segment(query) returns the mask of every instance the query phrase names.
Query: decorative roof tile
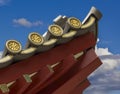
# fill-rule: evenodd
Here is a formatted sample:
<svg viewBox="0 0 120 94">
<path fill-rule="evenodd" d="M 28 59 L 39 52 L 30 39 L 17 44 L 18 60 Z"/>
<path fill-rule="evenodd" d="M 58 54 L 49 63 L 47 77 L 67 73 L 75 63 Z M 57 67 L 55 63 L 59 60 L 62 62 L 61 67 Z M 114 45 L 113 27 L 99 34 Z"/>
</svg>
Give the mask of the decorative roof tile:
<svg viewBox="0 0 120 94">
<path fill-rule="evenodd" d="M 28 35 L 28 42 L 26 44 L 26 48 L 24 49 L 22 49 L 21 45 L 18 41 L 14 40 L 8 40 L 6 43 L 4 51 L 1 59 L 0 60 L 0 68 L 3 68 L 8 66 L 14 62 L 28 58 L 36 54 L 37 53 L 44 52 L 51 49 L 55 46 L 68 42 L 73 39 L 77 37 L 87 33 L 88 32 L 93 32 L 95 36 L 96 40 L 97 40 L 98 29 L 97 27 L 99 19 L 103 16 L 102 15 L 95 7 L 92 7 L 90 11 L 84 20 L 84 21 L 81 22 L 80 20 L 74 17 L 59 16 L 53 20 L 53 24 L 48 27 L 48 31 L 43 35 L 38 34 L 37 32 L 33 32 Z"/>
</svg>

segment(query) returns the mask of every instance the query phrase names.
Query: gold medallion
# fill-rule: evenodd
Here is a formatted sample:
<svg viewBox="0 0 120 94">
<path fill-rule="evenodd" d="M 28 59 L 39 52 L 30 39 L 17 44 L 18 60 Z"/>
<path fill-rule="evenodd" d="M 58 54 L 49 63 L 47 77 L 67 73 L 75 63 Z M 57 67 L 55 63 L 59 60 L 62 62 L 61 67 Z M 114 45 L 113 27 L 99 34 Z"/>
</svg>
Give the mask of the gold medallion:
<svg viewBox="0 0 120 94">
<path fill-rule="evenodd" d="M 35 32 L 33 32 L 29 34 L 29 39 L 33 44 L 37 45 L 41 45 L 42 44 L 44 40 L 42 36 L 39 34 Z"/>
<path fill-rule="evenodd" d="M 60 26 L 56 25 L 50 25 L 49 28 L 50 33 L 54 35 L 55 36 L 61 36 L 63 34 L 63 30 Z"/>
<path fill-rule="evenodd" d="M 71 16 L 68 20 L 69 25 L 74 28 L 79 29 L 81 27 L 81 23 L 79 19 L 72 17 Z"/>
<path fill-rule="evenodd" d="M 21 44 L 17 41 L 13 40 L 9 40 L 6 42 L 6 46 L 8 50 L 12 53 L 19 53 L 21 50 Z"/>
</svg>

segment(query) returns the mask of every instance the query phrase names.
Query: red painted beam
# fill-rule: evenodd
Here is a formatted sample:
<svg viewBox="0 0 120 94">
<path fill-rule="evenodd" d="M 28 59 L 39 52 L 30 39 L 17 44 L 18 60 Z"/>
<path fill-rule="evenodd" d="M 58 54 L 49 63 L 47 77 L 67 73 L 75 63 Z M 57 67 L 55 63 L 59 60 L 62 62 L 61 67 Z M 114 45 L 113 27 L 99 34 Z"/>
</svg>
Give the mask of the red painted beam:
<svg viewBox="0 0 120 94">
<path fill-rule="evenodd" d="M 9 92 L 4 93 L 1 91 L 0 90 L 0 94 L 9 94 Z"/>
<path fill-rule="evenodd" d="M 65 44 L 64 44 L 57 46 L 54 48 L 50 50 L 43 53 L 38 53 L 40 54 L 31 57 L 25 60 L 23 60 L 7 67 L 3 69 L 0 69 L 0 74 L 3 76 L 0 76 L 0 84 L 4 83 L 8 83 L 15 80 L 19 78 L 19 76 L 24 74 L 28 74 L 38 71 L 43 67 L 47 65 L 45 64 L 53 64 L 57 62 L 62 60 L 70 54 L 75 54 L 81 51 L 89 48 L 94 46 L 96 42 L 94 37 L 93 33 L 90 32 L 86 34 L 74 39 L 71 41 Z"/>
<path fill-rule="evenodd" d="M 83 92 L 89 85 L 90 87 L 90 83 L 87 79 L 85 80 L 73 89 L 70 94 L 83 94 Z"/>
<path fill-rule="evenodd" d="M 57 75 L 54 76 L 53 79 L 48 80 L 48 82 L 46 82 L 43 86 L 43 88 L 45 84 L 47 86 L 40 91 L 39 92 L 38 94 L 53 94 L 51 93 L 62 85 L 72 77 L 79 72 L 83 71 L 85 73 L 80 75 L 83 75 L 84 78 L 80 80 L 81 83 L 84 79 L 86 79 L 89 74 L 93 72 L 93 70 L 95 70 L 101 63 L 100 61 L 97 63 L 96 64 L 92 62 L 95 62 L 97 58 L 99 60 L 95 53 L 93 49 L 92 49 L 90 50 L 84 55 L 78 59 L 77 63 L 75 63 L 75 64 L 70 70 L 65 73 L 60 77 L 59 77 L 56 79 L 55 79 Z M 72 60 L 68 60 L 70 61 L 66 61 L 65 63 L 67 66 L 67 62 L 69 62 L 69 64 L 70 64 Z M 91 65 L 95 67 L 91 68 L 91 70 L 89 70 L 89 67 L 91 67 Z M 87 66 L 87 71 L 86 69 Z M 77 82 L 79 83 L 79 81 Z M 58 74 L 59 76 L 59 73 Z M 52 81 L 54 82 L 51 82 Z"/>
<path fill-rule="evenodd" d="M 79 72 L 65 83 L 53 93 L 44 93 L 47 94 L 70 94 L 71 90 L 77 86 L 78 84 L 79 83 L 80 83 L 85 79 L 97 68 L 102 64 L 99 58 L 98 59 L 94 51 L 93 50 L 89 50 L 91 51 L 88 51 L 82 62 L 77 61 L 80 63 L 81 63 L 79 70 Z"/>
<path fill-rule="evenodd" d="M 41 81 L 36 84 L 36 85 L 33 86 L 32 84 L 32 88 L 29 89 L 28 87 L 29 90 L 26 91 L 25 94 L 32 94 L 30 93 L 35 94 L 41 90 L 47 87 L 52 84 L 59 79 L 59 78 L 64 76 L 64 74 L 65 74 L 76 64 L 76 60 L 74 59 L 73 55 L 70 55 L 62 61 L 61 62 L 62 66 L 61 64 L 60 67 L 59 66 L 55 66 L 59 68 L 59 70 L 60 71 L 57 71 L 53 74 L 51 78 L 46 80 L 46 81 L 43 82 L 45 83 L 39 84 L 38 83 L 41 83 Z M 44 70 L 40 73 L 42 73 L 47 76 L 48 76 L 44 71 Z M 43 79 L 44 81 L 45 77 L 41 76 L 44 77 L 40 79 L 42 80 Z M 58 86 L 57 83 L 56 85 L 55 83 L 57 89 Z M 51 90 L 54 88 L 50 87 L 48 87 L 52 89 Z M 40 94 L 42 94 L 41 92 Z"/>
<path fill-rule="evenodd" d="M 73 76 L 74 76 L 74 75 L 77 71 L 79 69 L 74 69 L 79 65 L 81 64 L 79 62 L 78 64 L 73 55 L 69 55 L 68 57 L 63 60 L 63 63 L 62 70 L 57 73 L 57 74 L 52 77 L 52 79 L 49 79 L 46 83 L 45 82 L 43 86 L 42 84 L 42 87 L 38 89 L 40 94 L 48 94 L 48 92 L 51 93 L 52 92 L 67 81 L 69 79 Z M 82 55 L 81 59 L 81 61 L 83 57 Z"/>
<path fill-rule="evenodd" d="M 47 80 L 52 79 L 52 77 L 55 73 L 61 69 L 62 63 L 61 63 L 59 64 L 52 69 L 53 68 L 47 67 L 47 66 L 41 69 L 37 74 L 32 77 L 32 82 L 30 86 L 28 87 L 24 93 L 25 94 L 37 94 L 35 93 L 39 87 L 44 85 L 46 81 L 49 81 Z"/>
<path fill-rule="evenodd" d="M 22 76 L 18 78 L 14 84 L 10 87 L 10 91 L 9 94 L 23 94 L 24 91 L 28 88 L 31 83 L 31 81 L 29 82 L 27 82 L 27 79 L 26 79 Z M 8 77 L 8 79 L 9 79 L 9 78 Z"/>
</svg>

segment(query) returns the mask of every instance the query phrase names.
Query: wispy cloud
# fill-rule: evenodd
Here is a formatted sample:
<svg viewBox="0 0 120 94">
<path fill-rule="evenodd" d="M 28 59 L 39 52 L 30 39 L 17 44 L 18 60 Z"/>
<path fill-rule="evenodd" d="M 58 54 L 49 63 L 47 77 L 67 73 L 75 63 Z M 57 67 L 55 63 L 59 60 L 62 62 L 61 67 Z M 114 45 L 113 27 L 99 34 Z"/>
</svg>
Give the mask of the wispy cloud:
<svg viewBox="0 0 120 94">
<path fill-rule="evenodd" d="M 90 75 L 89 80 L 90 80 L 92 85 L 83 93 L 86 94 L 113 94 L 110 92 L 115 91 L 120 91 L 120 55 L 115 55 L 110 52 L 108 48 L 97 48 L 96 46 L 96 52 L 97 54 L 100 58 L 103 63 L 103 65 L 98 68 L 95 72 Z"/>
<path fill-rule="evenodd" d="M 0 6 L 6 5 L 10 0 L 0 0 Z"/>
<path fill-rule="evenodd" d="M 32 22 L 28 20 L 25 18 L 20 18 L 18 19 L 13 19 L 13 22 L 15 26 L 19 26 L 30 27 L 41 26 L 43 23 L 40 21 L 36 21 Z"/>
</svg>

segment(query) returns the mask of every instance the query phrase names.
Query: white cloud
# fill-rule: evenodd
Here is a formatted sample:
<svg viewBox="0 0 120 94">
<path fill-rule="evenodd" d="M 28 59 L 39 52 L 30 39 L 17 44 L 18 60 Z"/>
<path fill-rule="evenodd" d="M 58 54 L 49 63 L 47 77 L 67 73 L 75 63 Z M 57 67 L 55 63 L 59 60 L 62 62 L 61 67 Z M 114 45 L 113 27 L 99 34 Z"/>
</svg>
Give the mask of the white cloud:
<svg viewBox="0 0 120 94">
<path fill-rule="evenodd" d="M 13 23 L 18 26 L 31 27 L 37 26 L 41 26 L 43 23 L 41 21 L 37 21 L 33 22 L 30 21 L 25 18 L 20 18 L 18 19 L 13 19 Z"/>
<path fill-rule="evenodd" d="M 96 46 L 95 51 L 98 56 L 107 55 L 112 55 L 112 53 L 107 49 L 109 48 L 98 48 L 96 44 Z M 98 42 L 101 40 L 97 39 L 97 43 Z"/>
<path fill-rule="evenodd" d="M 111 53 L 108 49 L 109 48 L 97 48 L 96 46 L 96 52 L 97 54 L 100 58 L 103 63 L 95 72 L 90 75 L 89 79 L 91 83 L 91 86 L 83 93 L 86 94 L 113 94 L 110 92 L 115 91 L 120 91 L 120 55 L 115 55 Z"/>
<path fill-rule="evenodd" d="M 0 6 L 5 5 L 11 0 L 0 0 Z"/>
<path fill-rule="evenodd" d="M 108 51 L 108 48 L 97 48 L 96 53 L 98 56 L 107 55 L 112 55 L 112 53 Z"/>
</svg>

